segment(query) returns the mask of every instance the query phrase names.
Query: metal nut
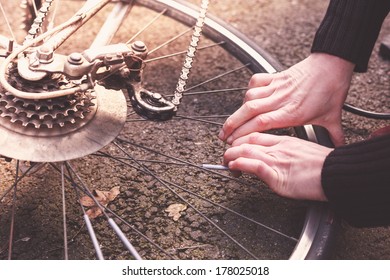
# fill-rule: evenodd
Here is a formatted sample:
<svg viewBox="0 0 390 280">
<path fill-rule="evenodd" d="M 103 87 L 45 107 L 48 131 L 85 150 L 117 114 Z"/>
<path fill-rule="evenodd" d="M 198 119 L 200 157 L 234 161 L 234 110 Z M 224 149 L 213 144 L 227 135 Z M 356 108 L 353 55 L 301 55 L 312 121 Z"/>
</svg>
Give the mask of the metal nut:
<svg viewBox="0 0 390 280">
<path fill-rule="evenodd" d="M 137 52 L 142 52 L 146 51 L 146 46 L 144 42 L 140 41 L 135 41 L 131 46 L 132 49 Z"/>
<path fill-rule="evenodd" d="M 68 61 L 70 64 L 77 65 L 81 65 L 83 62 L 83 58 L 81 54 L 79 53 L 73 53 L 68 56 Z"/>
<path fill-rule="evenodd" d="M 37 51 L 37 58 L 38 58 L 40 63 L 49 63 L 53 61 L 54 50 L 50 47 L 44 46 L 43 44 Z"/>
</svg>

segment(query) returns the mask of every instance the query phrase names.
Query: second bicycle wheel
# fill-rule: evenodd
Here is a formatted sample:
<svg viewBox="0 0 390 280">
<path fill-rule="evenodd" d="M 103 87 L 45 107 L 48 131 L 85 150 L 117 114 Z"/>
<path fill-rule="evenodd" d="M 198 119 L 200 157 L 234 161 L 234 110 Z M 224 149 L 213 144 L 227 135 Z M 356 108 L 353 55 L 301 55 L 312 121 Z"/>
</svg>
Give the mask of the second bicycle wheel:
<svg viewBox="0 0 390 280">
<path fill-rule="evenodd" d="M 126 259 L 135 256 L 147 259 L 298 259 L 326 257 L 332 237 L 334 220 L 326 204 L 314 204 L 281 198 L 271 192 L 265 184 L 250 175 L 235 179 L 226 171 L 208 171 L 201 164 L 220 164 L 226 146 L 217 137 L 223 121 L 241 105 L 247 83 L 252 74 L 258 72 L 274 72 L 282 69 L 278 62 L 243 35 L 217 19 L 208 15 L 183 101 L 175 117 L 167 121 L 149 121 L 139 117 L 133 110 L 128 99 L 127 119 L 122 131 L 111 144 L 87 156 L 61 163 L 54 159 L 46 164 L 32 164 L 36 170 L 27 176 L 18 171 L 25 162 L 14 160 L 10 163 L 2 162 L 3 179 L 0 191 L 1 198 L 0 259 L 61 259 L 65 256 L 71 259 L 96 259 L 95 249 L 85 226 L 79 201 L 86 187 L 98 196 L 105 207 L 107 216 L 97 213 L 91 205 L 83 204 L 91 217 L 93 230 L 105 259 Z M 197 9 L 181 1 L 160 0 L 156 1 L 140 0 L 111 3 L 69 39 L 57 52 L 64 54 L 85 51 L 95 41 L 95 45 L 143 41 L 149 50 L 144 70 L 143 87 L 151 91 L 162 93 L 169 99 L 174 91 L 197 16 Z M 295 135 L 320 142 L 325 141 L 326 135 L 310 126 L 295 129 L 276 130 L 269 133 Z M 62 22 L 81 6 L 83 1 L 64 1 L 57 8 L 55 21 Z M 126 237 L 124 244 L 112 228 L 112 221 L 117 224 Z M 29 83 L 21 78 L 16 81 L 29 90 Z M 61 196 L 61 184 L 66 188 Z M 61 197 L 66 198 L 64 208 Z M 11 10 L 11 3 L 4 8 Z M 58 151 L 59 155 L 69 151 Z M 105 19 L 105 26 L 99 23 Z"/>
</svg>

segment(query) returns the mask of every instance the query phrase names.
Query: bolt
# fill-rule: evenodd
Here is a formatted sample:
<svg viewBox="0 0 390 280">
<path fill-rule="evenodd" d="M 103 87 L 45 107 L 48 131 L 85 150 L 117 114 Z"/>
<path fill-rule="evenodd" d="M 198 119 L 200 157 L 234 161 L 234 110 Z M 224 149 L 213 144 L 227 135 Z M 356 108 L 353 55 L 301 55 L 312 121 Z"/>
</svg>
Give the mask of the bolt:
<svg viewBox="0 0 390 280">
<path fill-rule="evenodd" d="M 123 68 L 120 70 L 120 74 L 123 78 L 127 78 L 130 74 L 130 70 L 127 68 Z"/>
<path fill-rule="evenodd" d="M 14 47 L 14 43 L 13 39 L 10 39 L 8 43 L 8 47 L 7 52 L 6 51 L 7 56 L 13 52 Z"/>
<path fill-rule="evenodd" d="M 40 63 L 49 63 L 53 61 L 53 59 L 54 51 L 52 47 L 50 47 L 43 45 L 37 51 L 37 58 L 38 58 Z"/>
<path fill-rule="evenodd" d="M 153 93 L 152 95 L 153 99 L 158 100 L 160 100 L 162 97 L 162 95 L 158 93 Z"/>
<path fill-rule="evenodd" d="M 145 46 L 144 42 L 140 41 L 135 41 L 131 46 L 134 51 L 138 52 L 142 52 L 146 51 L 146 44 Z"/>
<path fill-rule="evenodd" d="M 83 62 L 83 58 L 81 54 L 79 53 L 73 53 L 68 56 L 68 62 L 74 65 L 81 65 Z"/>
</svg>

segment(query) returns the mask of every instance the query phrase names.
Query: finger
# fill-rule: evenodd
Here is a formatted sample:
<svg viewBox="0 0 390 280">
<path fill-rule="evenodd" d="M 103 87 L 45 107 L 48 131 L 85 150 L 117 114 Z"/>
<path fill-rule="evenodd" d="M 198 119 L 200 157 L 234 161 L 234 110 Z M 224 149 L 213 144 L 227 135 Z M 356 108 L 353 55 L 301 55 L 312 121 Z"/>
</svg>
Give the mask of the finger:
<svg viewBox="0 0 390 280">
<path fill-rule="evenodd" d="M 270 84 L 274 78 L 274 74 L 264 73 L 256 73 L 258 74 L 254 74 L 251 78 L 248 85 L 249 88 L 260 87 L 266 86 Z"/>
<path fill-rule="evenodd" d="M 230 144 L 239 138 L 254 132 L 261 132 L 273 129 L 288 127 L 293 126 L 289 118 L 284 117 L 285 114 L 283 110 L 274 111 L 258 115 L 236 128 L 226 140 L 227 143 Z"/>
<path fill-rule="evenodd" d="M 246 135 L 237 139 L 232 143 L 232 147 L 240 146 L 244 144 L 249 144 L 261 146 L 265 147 L 269 147 L 274 146 L 280 143 L 285 136 L 280 136 L 264 133 L 253 133 Z"/>
<path fill-rule="evenodd" d="M 267 164 L 264 162 L 260 160 L 243 158 L 239 158 L 234 161 L 229 162 L 229 169 L 234 170 L 238 170 L 242 172 L 249 173 L 255 175 L 261 179 L 267 184 L 270 186 L 275 186 L 278 178 L 278 175 L 276 171 Z"/>
<path fill-rule="evenodd" d="M 329 132 L 330 136 L 331 139 L 335 146 L 337 147 L 345 144 L 345 139 L 343 130 L 341 126 L 342 125 L 338 123 L 326 127 Z"/>
<path fill-rule="evenodd" d="M 263 161 L 270 165 L 273 164 L 273 163 L 275 159 L 271 156 L 267 154 L 267 147 L 263 147 L 263 146 L 245 143 L 239 146 L 232 147 L 226 150 L 224 156 L 224 165 L 228 165 L 229 163 L 230 162 L 236 160 L 236 159 L 241 157 L 249 159 L 255 159 Z"/>
<path fill-rule="evenodd" d="M 257 115 L 263 114 L 276 109 L 280 106 L 274 100 L 270 98 L 271 99 L 260 99 L 246 102 L 234 113 L 226 120 L 219 135 L 219 138 L 224 141 L 232 134 L 234 130 Z"/>
<path fill-rule="evenodd" d="M 252 100 L 265 98 L 270 96 L 274 93 L 275 89 L 272 87 L 269 86 L 265 87 L 258 87 L 249 89 L 246 93 L 244 99 L 244 103 Z"/>
</svg>

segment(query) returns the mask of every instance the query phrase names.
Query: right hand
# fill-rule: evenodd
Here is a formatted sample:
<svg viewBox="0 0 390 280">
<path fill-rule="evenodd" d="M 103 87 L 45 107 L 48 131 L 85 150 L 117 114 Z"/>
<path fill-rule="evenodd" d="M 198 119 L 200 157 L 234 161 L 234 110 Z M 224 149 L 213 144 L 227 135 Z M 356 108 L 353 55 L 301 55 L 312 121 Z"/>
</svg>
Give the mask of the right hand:
<svg viewBox="0 0 390 280">
<path fill-rule="evenodd" d="M 224 155 L 224 164 L 227 165 L 232 172 L 242 172 L 254 174 L 261 179 L 276 193 L 282 196 L 295 199 L 300 199 L 326 201 L 327 199 L 324 193 L 321 182 L 321 174 L 324 162 L 326 158 L 333 149 L 325 147 L 315 143 L 289 136 L 278 136 L 270 134 L 253 133 L 237 139 L 232 143 L 232 147 L 228 148 Z"/>
<path fill-rule="evenodd" d="M 325 127 L 329 132 L 333 143 L 337 146 L 344 144 L 344 136 L 341 124 L 341 117 L 342 107 L 346 98 L 351 81 L 354 67 L 353 63 L 332 55 L 321 53 L 313 53 L 309 57 L 286 70 L 275 74 L 254 74 L 249 83 L 249 89 L 246 94 L 243 105 L 226 120 L 219 135 L 220 139 L 230 144 L 236 139 L 254 132 L 260 132 L 276 128 L 280 128 L 311 124 Z"/>
</svg>

